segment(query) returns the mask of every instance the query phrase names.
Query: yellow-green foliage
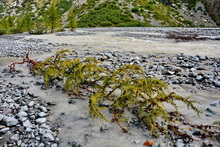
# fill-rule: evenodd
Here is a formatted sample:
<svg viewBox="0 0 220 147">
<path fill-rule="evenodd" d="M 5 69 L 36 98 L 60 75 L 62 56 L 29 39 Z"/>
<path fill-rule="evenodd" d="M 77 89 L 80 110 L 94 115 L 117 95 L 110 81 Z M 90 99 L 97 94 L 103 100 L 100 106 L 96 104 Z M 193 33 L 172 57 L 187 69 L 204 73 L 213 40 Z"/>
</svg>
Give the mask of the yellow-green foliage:
<svg viewBox="0 0 220 147">
<path fill-rule="evenodd" d="M 104 120 L 109 121 L 102 112 L 103 109 L 109 109 L 112 114 L 112 119 L 116 120 L 118 124 L 123 123 L 126 117 L 125 112 L 130 112 L 146 125 L 151 131 L 153 135 L 157 136 L 158 132 L 162 132 L 166 133 L 167 126 L 160 126 L 157 120 L 161 119 L 168 122 L 171 121 L 168 112 L 163 104 L 168 103 L 173 106 L 179 115 L 178 108 L 175 101 L 181 101 L 185 103 L 187 107 L 193 109 L 196 113 L 200 113 L 197 108 L 192 104 L 196 101 L 193 101 L 175 94 L 175 93 L 167 91 L 167 85 L 156 78 L 147 78 L 144 70 L 140 66 L 134 65 L 124 65 L 114 71 L 110 71 L 102 67 L 100 63 L 92 57 L 81 60 L 77 58 L 71 59 L 66 58 L 70 52 L 66 50 L 59 51 L 53 56 L 47 59 L 43 62 L 37 64 L 34 68 L 35 73 L 41 73 L 44 77 L 45 86 L 49 86 L 53 79 L 58 79 L 63 81 L 65 93 L 76 95 L 80 97 L 83 92 L 91 93 L 88 97 L 89 101 L 89 110 L 90 116 L 94 118 L 97 117 Z"/>
</svg>

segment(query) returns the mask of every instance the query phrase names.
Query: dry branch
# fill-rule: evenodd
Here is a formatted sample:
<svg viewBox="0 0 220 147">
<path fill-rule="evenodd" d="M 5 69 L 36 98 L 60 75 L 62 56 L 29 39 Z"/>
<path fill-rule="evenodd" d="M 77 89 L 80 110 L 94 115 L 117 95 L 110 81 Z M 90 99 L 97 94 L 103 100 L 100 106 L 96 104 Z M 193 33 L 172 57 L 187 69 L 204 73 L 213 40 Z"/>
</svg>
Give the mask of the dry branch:
<svg viewBox="0 0 220 147">
<path fill-rule="evenodd" d="M 21 62 L 15 62 L 11 64 L 10 64 L 9 68 L 10 66 L 10 73 L 14 72 L 15 70 L 15 65 L 17 64 L 21 64 L 28 63 L 30 68 L 32 68 L 36 63 L 36 62 L 30 59 L 29 56 L 29 49 L 25 56 L 23 56 L 23 61 Z"/>
</svg>

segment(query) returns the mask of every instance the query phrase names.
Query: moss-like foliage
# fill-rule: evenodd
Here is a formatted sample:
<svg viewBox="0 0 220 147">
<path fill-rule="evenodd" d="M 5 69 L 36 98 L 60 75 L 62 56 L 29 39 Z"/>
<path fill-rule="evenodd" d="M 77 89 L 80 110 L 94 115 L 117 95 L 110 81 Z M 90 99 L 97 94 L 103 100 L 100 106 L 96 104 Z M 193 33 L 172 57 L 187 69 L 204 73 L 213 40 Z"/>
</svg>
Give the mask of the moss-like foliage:
<svg viewBox="0 0 220 147">
<path fill-rule="evenodd" d="M 176 114 L 180 114 L 175 101 L 180 101 L 186 104 L 187 107 L 192 109 L 199 114 L 199 110 L 194 105 L 194 101 L 178 95 L 173 92 L 168 92 L 166 84 L 156 78 L 147 78 L 144 70 L 140 66 L 134 65 L 123 65 L 119 68 L 113 71 L 110 71 L 102 66 L 98 61 L 91 57 L 82 60 L 77 58 L 71 59 L 66 58 L 71 53 L 67 50 L 60 50 L 53 56 L 40 63 L 37 63 L 34 67 L 34 72 L 43 75 L 45 84 L 46 87 L 50 86 L 54 80 L 60 80 L 64 85 L 64 89 L 66 93 L 75 95 L 81 98 L 83 93 L 88 93 L 89 105 L 89 115 L 94 118 L 99 118 L 106 121 L 114 120 L 121 128 L 125 132 L 129 132 L 125 127 L 127 116 L 127 112 L 129 112 L 135 117 L 145 124 L 151 131 L 154 136 L 158 136 L 159 131 L 167 134 L 168 124 L 172 121 L 168 111 L 166 109 L 163 104 L 168 103 L 172 105 Z M 104 108 L 110 111 L 112 118 L 109 120 L 103 113 Z M 166 122 L 166 125 L 161 125 L 158 120 L 162 120 Z"/>
<path fill-rule="evenodd" d="M 86 14 L 79 18 L 79 27 L 111 27 L 116 26 L 122 23 L 125 25 L 123 26 L 130 26 L 125 24 L 131 24 L 135 22 L 136 22 L 140 22 L 131 17 L 133 16 L 132 15 L 124 12 L 123 11 L 120 7 L 115 4 L 114 3 L 114 2 L 107 1 L 103 3 L 88 12 L 88 14 Z M 147 23 L 142 23 L 142 26 L 147 26 Z M 135 23 L 137 24 L 139 23 Z"/>
</svg>

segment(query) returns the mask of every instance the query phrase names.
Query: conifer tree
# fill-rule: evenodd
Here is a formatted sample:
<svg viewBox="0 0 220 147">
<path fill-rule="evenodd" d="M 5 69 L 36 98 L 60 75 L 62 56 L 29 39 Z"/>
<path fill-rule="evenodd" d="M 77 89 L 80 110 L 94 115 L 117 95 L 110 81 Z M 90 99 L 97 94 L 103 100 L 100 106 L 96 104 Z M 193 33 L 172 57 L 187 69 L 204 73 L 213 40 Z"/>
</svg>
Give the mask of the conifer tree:
<svg viewBox="0 0 220 147">
<path fill-rule="evenodd" d="M 57 6 L 57 0 L 52 0 L 50 5 L 47 11 L 46 16 L 46 23 L 49 27 L 52 34 L 53 33 L 55 29 L 61 26 L 61 17 L 58 13 Z"/>
<path fill-rule="evenodd" d="M 8 28 L 7 17 L 5 16 L 6 17 L 2 18 L 0 23 L 2 28 L 4 28 L 6 31 Z"/>
<path fill-rule="evenodd" d="M 7 18 L 7 21 L 8 25 L 10 28 L 14 27 L 14 20 L 12 16 L 10 14 Z"/>
<path fill-rule="evenodd" d="M 72 8 L 70 8 L 68 12 L 68 16 L 67 21 L 69 23 L 68 26 L 69 26 L 71 31 L 75 31 L 75 30 L 77 27 L 77 21 L 76 16 Z"/>
<path fill-rule="evenodd" d="M 24 28 L 25 31 L 30 31 L 33 25 L 33 24 L 30 13 L 29 12 L 27 13 L 26 14 L 23 18 Z"/>
</svg>

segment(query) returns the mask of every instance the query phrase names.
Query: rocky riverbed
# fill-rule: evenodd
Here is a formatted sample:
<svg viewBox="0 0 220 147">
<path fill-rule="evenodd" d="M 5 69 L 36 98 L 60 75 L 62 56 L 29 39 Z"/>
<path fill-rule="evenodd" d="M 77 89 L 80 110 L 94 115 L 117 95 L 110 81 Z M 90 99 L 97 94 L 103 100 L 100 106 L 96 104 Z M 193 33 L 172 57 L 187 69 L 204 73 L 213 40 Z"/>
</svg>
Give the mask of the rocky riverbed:
<svg viewBox="0 0 220 147">
<path fill-rule="evenodd" d="M 0 106 L 0 141 L 1 145 L 10 146 L 65 146 L 110 147 L 134 146 L 141 147 L 146 140 L 153 140 L 156 146 L 202 146 L 203 142 L 207 144 L 211 143 L 215 146 L 220 146 L 219 142 L 220 136 L 218 131 L 215 134 L 218 140 L 209 142 L 207 139 L 202 140 L 198 130 L 190 129 L 185 131 L 191 135 L 198 141 L 187 143 L 181 138 L 176 138 L 174 144 L 162 136 L 158 139 L 151 137 L 148 132 L 138 121 L 133 119 L 128 121 L 128 126 L 132 132 L 132 135 L 124 134 L 114 124 L 102 123 L 95 120 L 91 120 L 88 116 L 87 101 L 77 99 L 62 94 L 62 85 L 57 83 L 50 89 L 44 90 L 43 81 L 42 77 L 34 77 L 28 72 L 28 68 L 23 65 L 16 65 L 17 72 L 13 74 L 8 74 L 9 68 L 5 65 L 9 65 L 12 60 L 10 57 L 15 57 L 19 56 L 29 49 L 32 57 L 36 60 L 42 60 L 56 51 L 56 50 L 65 48 L 73 50 L 72 57 L 82 58 L 92 56 L 99 60 L 108 69 L 113 70 L 123 64 L 132 64 L 141 65 L 146 71 L 148 77 L 155 76 L 169 84 L 171 90 L 183 96 L 193 96 L 192 99 L 202 103 L 197 105 L 199 109 L 203 112 L 200 117 L 190 111 L 182 104 L 178 104 L 182 113 L 188 117 L 191 123 L 198 124 L 210 125 L 214 122 L 220 120 L 219 107 L 220 109 L 220 59 L 218 55 L 220 52 L 220 44 L 218 40 L 220 33 L 220 29 L 194 29 L 172 28 L 100 28 L 95 29 L 79 29 L 76 33 L 62 32 L 62 33 L 33 36 L 25 34 L 5 36 L 0 37 L 1 66 L 0 97 L 1 108 Z M 174 40 L 169 40 L 164 37 L 154 37 L 157 36 L 163 36 L 167 31 L 186 32 L 194 32 L 201 36 L 208 36 L 207 40 L 193 42 L 175 43 Z M 21 58 L 13 58 L 13 60 L 21 60 Z"/>
</svg>

